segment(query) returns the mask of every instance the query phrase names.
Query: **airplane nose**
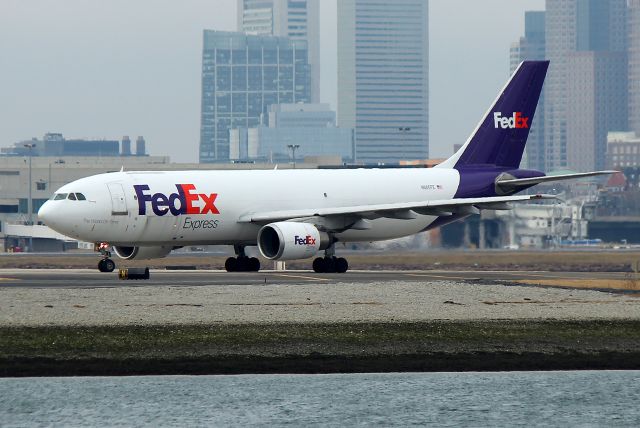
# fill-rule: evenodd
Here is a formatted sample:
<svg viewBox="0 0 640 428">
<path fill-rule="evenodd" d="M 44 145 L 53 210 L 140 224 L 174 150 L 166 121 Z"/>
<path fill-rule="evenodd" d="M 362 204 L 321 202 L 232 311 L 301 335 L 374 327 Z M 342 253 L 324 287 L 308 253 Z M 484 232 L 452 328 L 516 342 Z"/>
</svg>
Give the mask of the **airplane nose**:
<svg viewBox="0 0 640 428">
<path fill-rule="evenodd" d="M 44 223 L 49 226 L 55 226 L 55 218 L 54 210 L 51 203 L 47 200 L 41 207 L 38 212 L 38 220 Z"/>
</svg>

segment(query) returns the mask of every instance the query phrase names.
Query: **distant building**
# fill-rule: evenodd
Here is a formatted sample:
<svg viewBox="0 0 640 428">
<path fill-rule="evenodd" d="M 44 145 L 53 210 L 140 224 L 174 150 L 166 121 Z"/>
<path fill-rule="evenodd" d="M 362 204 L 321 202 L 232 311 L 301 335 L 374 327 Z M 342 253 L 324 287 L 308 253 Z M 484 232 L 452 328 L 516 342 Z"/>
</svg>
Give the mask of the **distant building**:
<svg viewBox="0 0 640 428">
<path fill-rule="evenodd" d="M 401 160 L 424 159 L 429 158 L 428 95 L 428 2 L 424 0 L 404 0 L 400 2 L 384 0 L 341 0 L 337 2 L 338 18 L 338 127 L 355 129 L 356 153 L 356 162 L 371 163 L 396 163 Z"/>
<path fill-rule="evenodd" d="M 351 161 L 353 157 L 353 133 L 351 129 L 335 128 L 335 112 L 331 111 L 327 104 L 277 104 L 270 106 L 268 117 L 269 127 L 263 125 L 252 128 L 239 128 L 231 130 L 230 137 L 230 158 L 235 161 L 287 162 L 293 158 L 294 150 L 291 146 L 295 146 L 295 154 L 297 161 L 312 156 L 325 157 L 329 156 L 338 157 L 344 162 Z"/>
<path fill-rule="evenodd" d="M 567 96 L 571 101 L 567 106 L 566 112 L 567 122 L 566 129 L 567 137 L 567 162 L 570 168 L 577 171 L 584 171 L 604 169 L 606 163 L 607 135 L 610 130 L 627 129 L 626 74 L 626 58 L 623 52 L 584 51 L 568 54 L 567 64 L 572 78 L 567 81 Z"/>
<path fill-rule="evenodd" d="M 318 103 L 320 99 L 320 73 L 319 46 L 320 42 L 319 19 L 319 0 L 237 0 L 237 30 L 248 34 L 287 37 L 292 40 L 305 41 L 308 47 L 308 61 L 310 68 L 311 96 L 311 102 Z"/>
<path fill-rule="evenodd" d="M 627 26 L 628 30 L 628 97 L 629 119 L 629 129 L 640 134 L 640 0 L 629 0 L 628 7 L 628 22 Z"/>
<path fill-rule="evenodd" d="M 336 113 L 330 109 L 329 104 L 309 104 L 300 103 L 296 104 L 275 104 L 270 106 L 268 114 L 268 126 L 272 128 L 290 128 L 295 127 L 299 128 L 303 127 L 324 128 L 336 126 Z"/>
<path fill-rule="evenodd" d="M 230 161 L 229 130 L 233 128 L 248 128 L 255 127 L 267 120 L 268 107 L 273 104 L 306 102 L 310 101 L 310 76 L 307 58 L 307 45 L 305 41 L 293 40 L 284 37 L 256 36 L 237 33 L 204 30 L 202 79 L 201 129 L 199 159 L 202 163 L 219 162 L 226 162 Z"/>
<path fill-rule="evenodd" d="M 123 156 L 131 156 L 130 149 L 127 153 L 127 145 L 128 137 L 123 137 L 123 149 L 121 153 L 120 148 L 120 142 L 116 140 L 65 139 L 63 135 L 59 133 L 46 133 L 41 141 L 36 138 L 16 143 L 11 147 L 0 149 L 1 154 L 7 156 L 29 156 L 31 150 L 31 156 L 49 156 L 54 157 L 75 156 L 100 157 Z M 142 151 L 136 154 L 142 157 L 146 155 L 144 144 L 141 147 Z M 25 145 L 32 145 L 34 146 L 30 149 Z M 143 141 L 143 137 L 137 137 Z"/>
<path fill-rule="evenodd" d="M 601 63 L 607 59 L 599 54 L 589 56 L 584 54 L 572 55 L 577 52 L 597 52 L 626 53 L 626 0 L 546 0 L 546 57 L 551 61 L 545 85 L 545 162 L 547 170 L 555 170 L 567 167 L 577 170 L 577 165 L 572 165 L 569 159 L 569 152 L 576 154 L 585 146 L 587 151 L 596 146 L 600 151 L 595 158 L 604 162 L 604 142 L 586 141 L 580 139 L 583 135 L 571 134 L 568 128 L 570 121 L 568 116 L 572 105 L 577 105 L 577 101 L 571 98 L 569 91 L 571 82 L 584 78 L 588 78 L 595 70 L 602 71 Z M 607 71 L 607 78 L 626 82 L 626 71 L 620 75 L 618 65 L 612 65 L 612 69 Z M 609 98 L 614 95 L 598 93 L 582 101 L 599 103 L 601 97 Z M 592 117 L 598 108 L 592 105 L 581 105 L 586 117 Z M 600 123 L 599 127 L 607 130 L 622 129 L 610 127 L 608 123 Z M 599 85 L 601 90 L 609 90 L 611 86 L 605 83 Z M 591 136 L 598 137 L 603 134 L 592 131 Z M 626 97 L 622 102 L 626 103 Z"/>
<path fill-rule="evenodd" d="M 527 60 L 545 60 L 545 11 L 527 11 L 525 14 L 525 35 L 516 42 L 511 45 L 510 56 L 510 70 L 512 74 L 521 62 Z M 527 142 L 523 165 L 530 169 L 545 171 L 546 169 L 545 161 L 544 128 L 544 104 L 545 103 L 544 89 L 539 100 L 533 123 Z"/>
<path fill-rule="evenodd" d="M 618 170 L 629 168 L 640 167 L 640 134 L 635 132 L 609 132 L 607 138 L 607 167 Z"/>
</svg>

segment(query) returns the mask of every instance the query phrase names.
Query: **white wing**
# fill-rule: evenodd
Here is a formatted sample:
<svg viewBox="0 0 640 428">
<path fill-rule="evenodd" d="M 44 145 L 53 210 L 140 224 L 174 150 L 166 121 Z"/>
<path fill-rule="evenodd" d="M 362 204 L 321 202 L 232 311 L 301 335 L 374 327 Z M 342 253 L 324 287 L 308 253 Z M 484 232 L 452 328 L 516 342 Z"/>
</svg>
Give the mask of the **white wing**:
<svg viewBox="0 0 640 428">
<path fill-rule="evenodd" d="M 408 220 L 416 218 L 418 214 L 427 215 L 470 214 L 477 213 L 481 209 L 509 209 L 508 202 L 521 202 L 545 199 L 557 199 L 552 195 L 542 195 L 525 195 L 472 198 L 466 198 L 382 204 L 317 208 L 247 213 L 239 218 L 239 223 L 264 223 L 313 217 L 343 216 L 347 215 L 359 217 L 364 219 L 387 218 L 404 219 Z"/>
</svg>

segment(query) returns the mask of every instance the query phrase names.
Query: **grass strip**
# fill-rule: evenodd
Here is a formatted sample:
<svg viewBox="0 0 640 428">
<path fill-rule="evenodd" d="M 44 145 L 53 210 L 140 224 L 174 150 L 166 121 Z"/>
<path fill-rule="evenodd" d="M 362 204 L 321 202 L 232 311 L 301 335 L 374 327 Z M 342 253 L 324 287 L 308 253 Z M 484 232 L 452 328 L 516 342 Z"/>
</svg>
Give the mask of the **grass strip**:
<svg viewBox="0 0 640 428">
<path fill-rule="evenodd" d="M 0 376 L 103 374 L 271 373 L 379 371 L 418 370 L 495 370 L 601 368 L 640 368 L 640 321 L 528 321 L 442 321 L 407 323 L 265 324 L 97 327 L 21 327 L 0 329 Z"/>
</svg>

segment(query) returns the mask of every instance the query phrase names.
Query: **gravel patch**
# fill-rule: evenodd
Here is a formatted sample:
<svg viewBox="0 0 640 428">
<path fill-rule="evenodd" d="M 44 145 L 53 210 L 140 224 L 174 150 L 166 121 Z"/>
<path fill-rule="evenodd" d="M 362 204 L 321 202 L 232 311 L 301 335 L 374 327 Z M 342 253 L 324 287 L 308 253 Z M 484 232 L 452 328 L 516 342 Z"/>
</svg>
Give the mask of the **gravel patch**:
<svg viewBox="0 0 640 428">
<path fill-rule="evenodd" d="M 208 286 L 188 287 L 128 287 L 73 289 L 0 288 L 0 327 L 15 326 L 85 326 L 160 325 L 234 323 L 377 322 L 414 322 L 440 320 L 487 320 L 548 319 L 571 320 L 614 319 L 640 319 L 640 297 L 632 294 L 611 293 L 598 291 L 489 284 L 479 284 L 444 281 L 414 282 L 395 281 L 387 282 L 323 284 L 324 283 Z"/>
</svg>

